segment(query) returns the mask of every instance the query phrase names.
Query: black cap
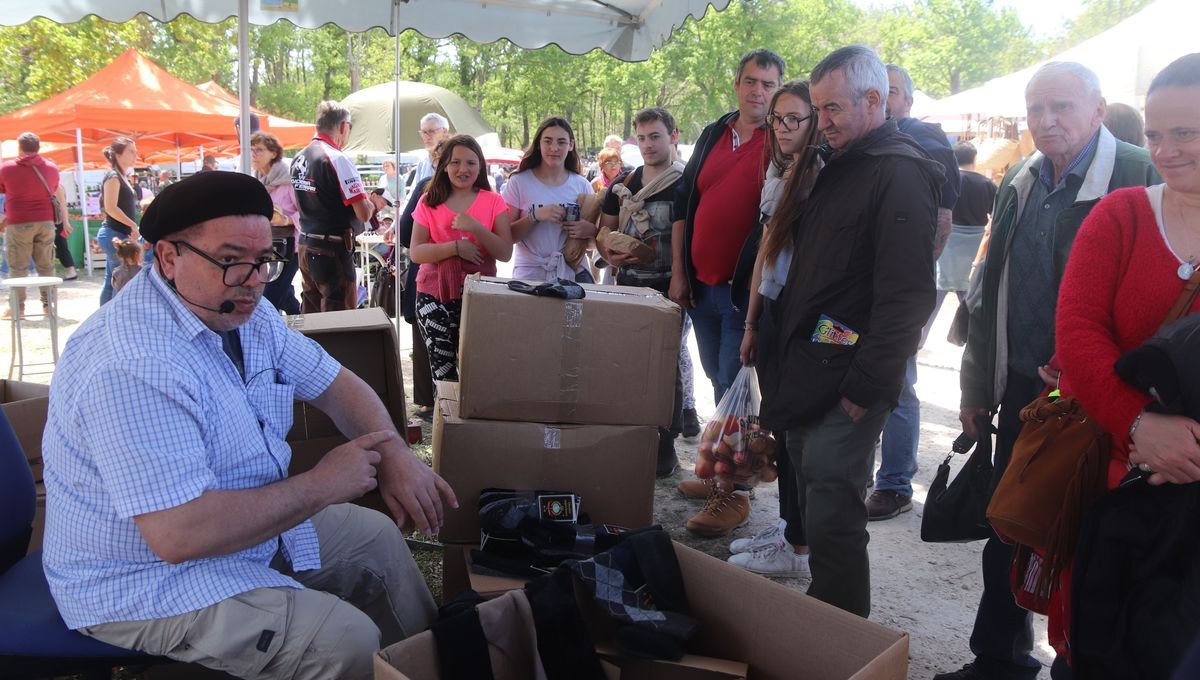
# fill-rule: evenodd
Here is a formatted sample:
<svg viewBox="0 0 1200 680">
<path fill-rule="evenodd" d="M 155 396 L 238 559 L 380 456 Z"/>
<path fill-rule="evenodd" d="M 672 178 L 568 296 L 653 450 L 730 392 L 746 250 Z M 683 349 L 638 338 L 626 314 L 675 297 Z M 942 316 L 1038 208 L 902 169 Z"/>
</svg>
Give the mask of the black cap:
<svg viewBox="0 0 1200 680">
<path fill-rule="evenodd" d="M 229 171 L 212 171 L 195 174 L 179 182 L 166 186 L 145 210 L 139 228 L 143 238 L 152 243 L 204 221 L 231 215 L 261 215 L 269 219 L 273 216 L 273 202 L 263 184 L 252 176 Z"/>
</svg>

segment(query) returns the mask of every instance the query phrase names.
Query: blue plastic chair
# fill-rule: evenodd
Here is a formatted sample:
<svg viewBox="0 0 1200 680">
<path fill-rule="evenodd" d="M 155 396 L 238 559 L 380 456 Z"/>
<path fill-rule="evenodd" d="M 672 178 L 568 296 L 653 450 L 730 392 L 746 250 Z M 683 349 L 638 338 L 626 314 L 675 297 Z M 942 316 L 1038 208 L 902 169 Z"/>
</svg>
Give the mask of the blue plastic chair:
<svg viewBox="0 0 1200 680">
<path fill-rule="evenodd" d="M 6 416 L 0 410 L 0 669 L 4 678 L 32 678 L 72 674 L 109 678 L 113 666 L 144 666 L 170 661 L 103 643 L 67 628 L 53 600 L 43 571 L 41 549 L 27 555 L 36 505 L 36 487 L 26 457 Z"/>
</svg>

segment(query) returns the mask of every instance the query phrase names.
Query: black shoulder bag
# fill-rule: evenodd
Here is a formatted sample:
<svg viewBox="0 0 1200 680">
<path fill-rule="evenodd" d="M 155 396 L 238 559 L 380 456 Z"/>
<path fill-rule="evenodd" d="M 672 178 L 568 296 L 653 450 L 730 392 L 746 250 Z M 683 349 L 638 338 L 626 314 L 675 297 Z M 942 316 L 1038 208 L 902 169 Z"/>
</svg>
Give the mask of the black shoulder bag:
<svg viewBox="0 0 1200 680">
<path fill-rule="evenodd" d="M 989 420 L 977 419 L 980 437 L 965 465 L 950 483 L 950 461 L 956 453 L 963 454 L 970 450 L 972 443 L 965 433 L 955 440 L 951 452 L 939 466 L 927 494 L 921 526 L 921 539 L 926 542 L 967 542 L 989 538 L 992 531 L 985 515 L 991 495 L 993 470 L 992 459 L 992 436 L 994 429 Z"/>
</svg>

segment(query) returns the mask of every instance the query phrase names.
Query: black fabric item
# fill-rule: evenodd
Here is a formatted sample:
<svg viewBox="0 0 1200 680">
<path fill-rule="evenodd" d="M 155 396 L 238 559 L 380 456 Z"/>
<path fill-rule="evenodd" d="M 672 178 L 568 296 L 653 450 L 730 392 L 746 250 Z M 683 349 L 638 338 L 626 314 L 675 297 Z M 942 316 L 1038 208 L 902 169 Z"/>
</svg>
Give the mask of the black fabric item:
<svg viewBox="0 0 1200 680">
<path fill-rule="evenodd" d="M 444 603 L 438 609 L 438 620 L 446 619 L 468 611 L 473 611 L 476 606 L 485 602 L 487 600 L 474 590 L 468 588 Z"/>
<path fill-rule="evenodd" d="M 535 285 L 520 280 L 510 280 L 507 285 L 510 290 L 535 296 L 550 297 L 572 300 L 586 298 L 586 292 L 577 282 L 559 278 L 554 282 L 547 282 Z"/>
<path fill-rule="evenodd" d="M 993 472 L 992 455 L 992 435 L 995 431 L 987 418 L 977 418 L 976 423 L 981 435 L 966 463 L 952 481 L 948 483 L 950 469 L 949 462 L 955 453 L 964 453 L 967 447 L 956 441 L 954 450 L 939 467 L 927 494 L 921 525 L 921 539 L 926 542 L 965 542 L 988 539 L 991 535 L 991 528 L 985 515 L 990 498 Z"/>
<path fill-rule="evenodd" d="M 563 567 L 544 577 L 526 583 L 525 592 L 530 604 L 536 632 L 538 652 L 548 680 L 604 680 L 605 676 L 594 648 L 594 643 L 576 603 L 570 569 Z"/>
<path fill-rule="evenodd" d="M 1156 404 L 1151 405 L 1153 409 L 1164 413 L 1187 416 L 1195 420 L 1200 419 L 1200 363 L 1194 359 L 1200 355 L 1200 313 L 1193 313 L 1165 326 L 1141 346 L 1123 355 L 1116 363 L 1116 371 L 1126 382 L 1155 396 Z"/>
<path fill-rule="evenodd" d="M 947 342 L 963 348 L 967 343 L 969 318 L 970 314 L 968 305 L 966 300 L 959 301 L 959 303 L 947 334 Z"/>
<path fill-rule="evenodd" d="M 438 620 L 431 627 L 439 659 L 442 680 L 494 680 L 488 649 L 488 644 L 475 609 L 472 607 L 451 617 Z"/>
<path fill-rule="evenodd" d="M 547 570 L 532 566 L 529 560 L 505 557 L 497 554 L 476 549 L 472 549 L 470 553 L 470 569 L 473 573 L 486 575 L 513 576 L 520 578 L 536 578 L 547 574 Z"/>
<path fill-rule="evenodd" d="M 678 660 L 682 654 L 682 643 L 695 633 L 698 622 L 690 616 L 679 567 L 668 535 L 657 526 L 632 532 L 614 548 L 589 560 L 572 563 L 571 568 L 591 593 L 599 606 L 618 623 L 618 634 L 615 641 L 623 654 L 643 658 Z M 639 627 L 640 631 L 619 632 L 626 626 Z"/>
<path fill-rule="evenodd" d="M 1071 643 L 1073 667 L 1080 678 L 1169 678 L 1200 631 L 1200 547 L 1200 484 L 1151 486 L 1143 480 L 1137 479 L 1109 492 L 1096 501 L 1083 522 L 1072 579 Z"/>
<path fill-rule="evenodd" d="M 147 208 L 140 223 L 142 237 L 152 243 L 201 222 L 225 216 L 246 215 L 261 215 L 269 220 L 275 212 L 272 200 L 264 185 L 252 176 L 234 172 L 213 171 L 198 173 L 164 188 Z"/>
</svg>

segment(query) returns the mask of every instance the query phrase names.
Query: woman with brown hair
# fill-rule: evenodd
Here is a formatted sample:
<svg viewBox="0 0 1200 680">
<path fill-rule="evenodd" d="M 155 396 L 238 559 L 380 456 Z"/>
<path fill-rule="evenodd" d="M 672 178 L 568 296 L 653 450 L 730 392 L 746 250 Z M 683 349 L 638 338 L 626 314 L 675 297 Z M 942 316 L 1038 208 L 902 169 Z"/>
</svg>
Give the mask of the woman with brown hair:
<svg viewBox="0 0 1200 680">
<path fill-rule="evenodd" d="M 430 182 L 415 211 L 410 253 L 411 259 L 421 265 L 417 280 L 417 313 L 435 380 L 458 381 L 457 360 L 462 291 L 465 277 L 476 272 L 495 277 L 497 260 L 507 261 L 513 252 L 507 207 L 503 199 L 490 189 L 484 154 L 476 141 L 467 135 L 456 135 L 446 142 Z"/>
<path fill-rule="evenodd" d="M 542 122 L 515 173 L 504 187 L 503 196 L 508 206 L 515 251 L 513 278 L 552 282 L 559 277 L 589 283 L 593 282 L 585 256 L 577 265 L 568 262 L 562 252 L 568 238 L 590 239 L 596 237 L 596 224 L 583 220 L 568 220 L 565 204 L 576 204 L 579 194 L 594 194 L 592 186 L 583 176 L 571 126 L 564 118 L 550 117 Z"/>
<path fill-rule="evenodd" d="M 299 210 L 291 182 L 290 167 L 284 162 L 283 147 L 273 134 L 259 131 L 252 134 L 250 144 L 252 168 L 255 178 L 262 182 L 271 196 L 275 209 L 275 216 L 272 220 L 272 226 L 292 226 L 294 240 L 299 238 L 298 218 Z M 287 254 L 288 259 L 279 278 L 267 284 L 263 295 L 279 310 L 289 314 L 300 314 L 300 305 L 295 295 L 293 284 L 294 278 L 299 268 L 298 254 L 294 245 Z"/>
<path fill-rule="evenodd" d="M 104 175 L 101 186 L 101 208 L 105 217 L 97 235 L 97 242 L 106 255 L 105 275 L 100 297 L 100 304 L 108 302 L 113 297 L 112 274 L 122 263 L 112 243 L 113 239 L 141 239 L 138 227 L 138 208 L 135 191 L 126 176 L 136 164 L 137 152 L 133 140 L 127 137 L 119 137 L 103 150 L 103 155 L 110 164 L 110 170 Z"/>
<path fill-rule="evenodd" d="M 778 325 L 776 301 L 786 281 L 793 254 L 794 218 L 809 195 L 822 164 L 816 151 L 821 141 L 807 81 L 793 81 L 782 85 L 773 97 L 767 117 L 768 139 L 765 149 L 770 158 L 760 204 L 764 229 L 752 276 L 741 355 L 743 365 L 770 365 L 778 360 L 775 355 L 774 330 Z M 783 438 L 778 437 L 778 449 L 780 522 L 764 529 L 751 538 L 732 542 L 730 562 L 756 573 L 797 576 L 808 574 L 808 549 L 801 512 L 804 504 L 803 487 L 797 483 L 796 471 L 791 470 Z"/>
</svg>

